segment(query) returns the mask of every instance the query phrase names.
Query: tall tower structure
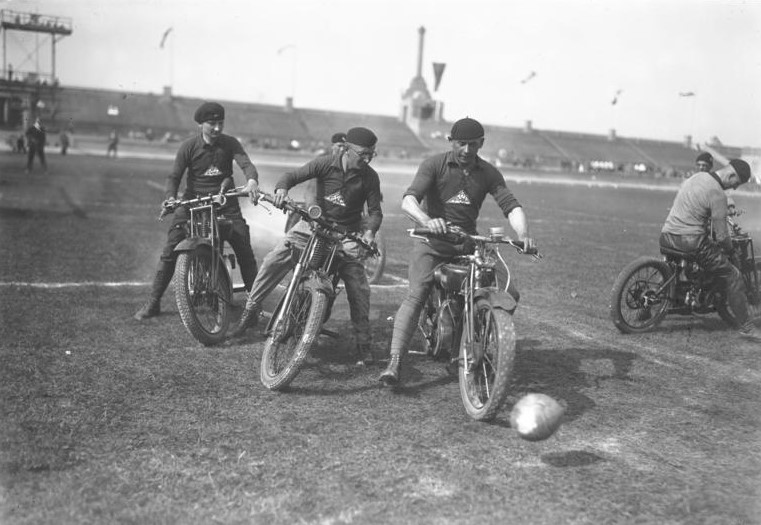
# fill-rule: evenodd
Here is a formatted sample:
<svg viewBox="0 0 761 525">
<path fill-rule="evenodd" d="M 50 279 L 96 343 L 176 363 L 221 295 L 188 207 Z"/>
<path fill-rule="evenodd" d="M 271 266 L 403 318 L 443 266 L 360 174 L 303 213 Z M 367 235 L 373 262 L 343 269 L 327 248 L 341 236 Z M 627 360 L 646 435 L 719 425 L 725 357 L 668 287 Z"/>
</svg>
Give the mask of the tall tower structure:
<svg viewBox="0 0 761 525">
<path fill-rule="evenodd" d="M 434 112 L 436 108 L 436 104 L 429 91 L 426 83 L 422 75 L 422 69 L 424 49 L 425 28 L 421 26 L 418 30 L 419 37 L 418 42 L 416 75 L 412 79 L 410 85 L 402 96 L 399 119 L 410 127 L 416 134 L 420 134 L 420 126 L 422 121 L 429 119 L 434 116 Z"/>
<path fill-rule="evenodd" d="M 0 126 L 9 127 L 17 127 L 36 116 L 41 116 L 54 120 L 57 106 L 56 95 L 58 88 L 58 81 L 56 73 L 56 45 L 59 40 L 72 34 L 72 22 L 70 18 L 7 10 L 0 10 L 0 33 L 2 33 L 2 76 L 0 76 Z M 8 61 L 8 35 L 10 31 L 32 33 L 36 34 L 36 43 L 27 50 L 20 39 L 13 39 L 16 49 L 11 50 L 17 59 L 15 66 Z M 50 61 L 48 67 L 40 63 L 44 40 L 50 40 Z"/>
</svg>

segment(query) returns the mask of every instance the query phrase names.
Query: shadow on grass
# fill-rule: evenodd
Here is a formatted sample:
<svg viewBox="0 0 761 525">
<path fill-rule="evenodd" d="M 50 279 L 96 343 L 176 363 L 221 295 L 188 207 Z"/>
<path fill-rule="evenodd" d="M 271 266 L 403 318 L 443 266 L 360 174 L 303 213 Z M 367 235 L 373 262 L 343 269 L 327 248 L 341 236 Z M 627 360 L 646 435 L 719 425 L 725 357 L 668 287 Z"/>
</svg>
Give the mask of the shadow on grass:
<svg viewBox="0 0 761 525">
<path fill-rule="evenodd" d="M 565 420 L 574 420 L 596 405 L 593 400 L 581 392 L 583 389 L 599 388 L 602 382 L 611 380 L 624 381 L 632 381 L 630 373 L 637 355 L 631 352 L 601 348 L 588 348 L 580 347 L 542 350 L 542 341 L 535 339 L 521 339 L 517 346 L 514 375 L 514 392 L 536 392 L 550 395 L 566 406 Z M 591 365 L 602 373 L 589 372 Z"/>
<path fill-rule="evenodd" d="M 557 468 L 582 467 L 588 466 L 606 460 L 602 457 L 590 452 L 578 450 L 573 450 L 562 452 L 554 452 L 542 455 L 540 460 L 544 463 Z"/>
</svg>

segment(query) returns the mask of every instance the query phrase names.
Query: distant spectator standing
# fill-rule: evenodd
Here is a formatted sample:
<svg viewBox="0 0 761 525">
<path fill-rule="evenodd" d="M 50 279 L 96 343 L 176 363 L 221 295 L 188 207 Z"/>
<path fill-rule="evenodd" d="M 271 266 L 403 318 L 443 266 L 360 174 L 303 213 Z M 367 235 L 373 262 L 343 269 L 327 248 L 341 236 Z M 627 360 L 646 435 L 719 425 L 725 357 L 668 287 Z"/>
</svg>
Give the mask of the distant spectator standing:
<svg viewBox="0 0 761 525">
<path fill-rule="evenodd" d="M 34 157 L 38 157 L 44 172 L 47 172 L 47 166 L 44 149 L 46 142 L 46 131 L 39 118 L 40 117 L 36 117 L 33 125 L 28 128 L 25 133 L 28 150 L 27 157 L 26 173 L 30 172 L 32 168 Z"/>
<path fill-rule="evenodd" d="M 714 161 L 713 157 L 710 153 L 706 152 L 701 152 L 697 157 L 695 161 L 696 165 L 697 172 L 709 172 L 713 169 Z"/>
<path fill-rule="evenodd" d="M 342 132 L 337 132 L 332 135 L 331 140 L 331 154 L 339 153 L 342 149 L 346 148 L 346 133 Z"/>
<path fill-rule="evenodd" d="M 23 133 L 16 138 L 15 148 L 15 152 L 20 153 L 26 153 L 27 151 L 25 139 Z"/>
<path fill-rule="evenodd" d="M 66 129 L 62 129 L 59 136 L 60 146 L 62 155 L 66 155 L 70 144 L 70 140 L 68 132 Z"/>
<path fill-rule="evenodd" d="M 115 159 L 117 156 L 117 151 L 119 139 L 118 131 L 113 128 L 109 135 L 109 140 L 107 150 L 107 157 L 111 157 L 112 152 Z"/>
</svg>

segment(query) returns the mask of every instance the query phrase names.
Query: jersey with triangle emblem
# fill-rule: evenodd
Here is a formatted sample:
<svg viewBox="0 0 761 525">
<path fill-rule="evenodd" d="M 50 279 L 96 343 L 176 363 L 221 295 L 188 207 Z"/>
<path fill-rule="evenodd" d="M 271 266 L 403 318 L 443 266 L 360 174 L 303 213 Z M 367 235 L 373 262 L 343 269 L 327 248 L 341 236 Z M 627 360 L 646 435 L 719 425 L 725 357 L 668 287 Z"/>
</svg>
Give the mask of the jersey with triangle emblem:
<svg viewBox="0 0 761 525">
<path fill-rule="evenodd" d="M 459 193 L 452 197 L 445 202 L 448 204 L 457 204 L 470 205 L 471 202 L 467 194 L 464 190 L 460 190 Z"/>
<path fill-rule="evenodd" d="M 337 191 L 330 195 L 325 196 L 325 200 L 334 204 L 338 206 L 346 207 L 346 203 L 340 191 Z"/>
</svg>

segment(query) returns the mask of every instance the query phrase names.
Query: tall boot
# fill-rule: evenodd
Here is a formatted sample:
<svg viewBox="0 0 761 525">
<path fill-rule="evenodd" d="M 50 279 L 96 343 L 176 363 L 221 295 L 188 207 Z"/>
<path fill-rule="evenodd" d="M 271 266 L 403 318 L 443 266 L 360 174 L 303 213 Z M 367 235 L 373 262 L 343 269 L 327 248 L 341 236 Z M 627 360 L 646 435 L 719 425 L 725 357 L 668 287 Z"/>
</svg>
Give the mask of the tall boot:
<svg viewBox="0 0 761 525">
<path fill-rule="evenodd" d="M 161 299 L 165 291 L 172 279 L 174 271 L 174 262 L 161 261 L 154 280 L 149 301 L 145 304 L 134 314 L 134 318 L 139 321 L 156 316 L 160 314 L 160 305 Z"/>
<path fill-rule="evenodd" d="M 261 314 L 261 307 L 257 304 L 255 302 L 247 301 L 238 324 L 229 333 L 229 338 L 238 338 L 243 336 L 248 328 L 252 328 L 257 325 Z"/>
<path fill-rule="evenodd" d="M 392 353 L 387 368 L 380 374 L 379 380 L 387 385 L 394 385 L 398 384 L 400 380 L 402 355 L 398 353 Z"/>
</svg>

